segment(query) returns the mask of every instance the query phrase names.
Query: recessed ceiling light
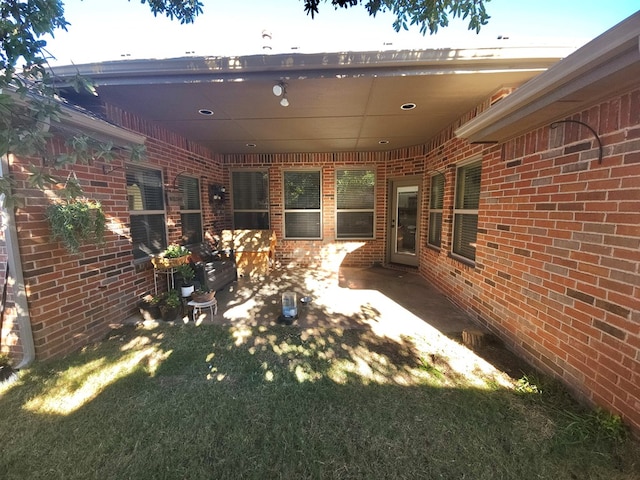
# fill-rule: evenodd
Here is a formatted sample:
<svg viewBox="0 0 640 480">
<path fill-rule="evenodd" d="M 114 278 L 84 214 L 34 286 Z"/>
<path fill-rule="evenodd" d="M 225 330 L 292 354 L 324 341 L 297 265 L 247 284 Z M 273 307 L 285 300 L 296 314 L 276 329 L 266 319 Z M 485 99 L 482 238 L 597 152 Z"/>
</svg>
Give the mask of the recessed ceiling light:
<svg viewBox="0 0 640 480">
<path fill-rule="evenodd" d="M 411 102 L 401 105 L 400 109 L 401 108 L 403 110 L 411 110 L 416 108 L 416 104 Z"/>
<path fill-rule="evenodd" d="M 378 143 L 382 145 L 384 145 L 389 144 L 389 140 L 380 140 Z"/>
<path fill-rule="evenodd" d="M 256 144 L 254 143 L 248 143 L 247 142 L 246 147 L 251 148 L 255 148 L 256 146 Z"/>
<path fill-rule="evenodd" d="M 199 113 L 202 115 L 206 116 L 210 116 L 214 115 L 214 114 L 213 110 L 202 108 L 204 109 L 199 109 L 198 112 Z"/>
</svg>

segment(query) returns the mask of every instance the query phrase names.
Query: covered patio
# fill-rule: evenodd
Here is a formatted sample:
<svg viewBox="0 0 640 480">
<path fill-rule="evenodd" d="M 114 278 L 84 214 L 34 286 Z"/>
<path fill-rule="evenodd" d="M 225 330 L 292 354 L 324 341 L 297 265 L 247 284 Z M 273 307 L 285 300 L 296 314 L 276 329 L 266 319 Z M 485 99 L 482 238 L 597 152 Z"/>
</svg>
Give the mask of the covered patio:
<svg viewBox="0 0 640 480">
<path fill-rule="evenodd" d="M 224 323 L 236 331 L 267 328 L 278 321 L 283 291 L 311 298 L 294 323 L 305 336 L 318 329 L 336 329 L 376 340 L 416 335 L 434 347 L 464 348 L 457 340 L 464 330 L 485 326 L 532 365 L 568 385 L 586 403 L 612 411 L 637 430 L 640 423 L 638 404 L 639 241 L 640 91 L 639 12 L 568 56 L 556 50 L 479 49 L 412 52 L 203 58 L 109 62 L 55 69 L 71 113 L 52 127 L 52 147 L 66 152 L 68 136 L 77 131 L 114 142 L 120 150 L 116 158 L 61 170 L 81 182 L 86 196 L 102 202 L 108 222 L 105 243 L 84 246 L 79 256 L 72 256 L 51 240 L 43 215 L 52 198 L 29 184 L 29 166 L 41 159 L 12 157 L 11 172 L 19 182 L 15 192 L 29 201 L 14 213 L 14 262 L 16 308 L 5 320 L 3 336 L 22 365 L 63 356 L 104 337 L 111 325 L 132 317 L 140 299 L 156 292 L 150 258 L 172 243 L 194 244 L 229 229 L 272 230 L 277 236 L 276 269 L 266 278 L 243 278 L 218 294 L 219 313 L 193 322 Z M 93 78 L 98 96 L 82 97 L 66 84 L 79 73 Z M 126 149 L 145 146 L 146 159 L 138 164 L 127 158 Z M 275 86 L 287 91 L 287 107 Z"/>
<path fill-rule="evenodd" d="M 330 328 L 383 329 L 387 334 L 394 330 L 432 328 L 445 335 L 453 334 L 474 326 L 473 322 L 443 294 L 427 281 L 414 272 L 374 266 L 370 268 L 342 267 L 334 271 L 298 268 L 280 268 L 263 277 L 242 277 L 217 294 L 219 310 L 213 318 L 214 323 L 254 326 L 276 324 L 281 313 L 281 293 L 292 292 L 297 294 L 298 318 L 293 322 L 300 328 Z M 309 297 L 309 303 L 300 302 L 302 297 Z"/>
<path fill-rule="evenodd" d="M 530 365 L 512 352 L 495 336 L 480 327 L 439 289 L 413 271 L 375 266 L 369 268 L 339 267 L 332 269 L 277 268 L 268 274 L 242 277 L 216 293 L 218 308 L 214 316 L 208 308 L 198 312 L 194 322 L 191 308 L 175 323 L 197 327 L 210 324 L 230 327 L 239 333 L 267 329 L 282 323 L 282 292 L 295 292 L 297 299 L 297 317 L 291 323 L 292 334 L 307 338 L 339 338 L 347 332 L 355 330 L 367 338 L 369 343 L 392 346 L 393 351 L 404 351 L 408 355 L 415 350 L 426 351 L 445 368 L 453 373 L 472 377 L 481 382 L 481 377 L 489 375 L 505 386 L 513 385 L 521 378 L 535 371 Z M 153 329 L 167 322 L 142 321 L 137 315 L 124 322 Z M 366 356 L 372 355 L 367 349 Z"/>
</svg>

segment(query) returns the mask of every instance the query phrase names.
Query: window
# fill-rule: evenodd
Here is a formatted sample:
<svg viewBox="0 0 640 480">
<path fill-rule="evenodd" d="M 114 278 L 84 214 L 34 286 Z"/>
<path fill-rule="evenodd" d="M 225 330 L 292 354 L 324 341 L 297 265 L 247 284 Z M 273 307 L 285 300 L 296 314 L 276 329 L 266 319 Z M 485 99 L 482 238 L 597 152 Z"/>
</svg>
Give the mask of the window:
<svg viewBox="0 0 640 480">
<path fill-rule="evenodd" d="M 480 196 L 481 162 L 478 161 L 457 167 L 456 180 L 456 187 L 454 211 L 453 246 L 453 253 L 471 261 L 475 261 L 479 202 Z"/>
<path fill-rule="evenodd" d="M 233 216 L 234 228 L 239 229 L 270 229 L 269 212 L 269 182 L 268 173 L 264 171 L 234 171 L 232 175 L 233 209 Z"/>
<path fill-rule="evenodd" d="M 321 239 L 321 176 L 320 171 L 284 171 L 284 216 L 285 238 L 314 239 Z"/>
<path fill-rule="evenodd" d="M 375 172 L 371 170 L 336 170 L 336 235 L 339 239 L 374 238 L 375 201 Z"/>
<path fill-rule="evenodd" d="M 166 248 L 165 211 L 162 175 L 159 170 L 154 170 L 138 166 L 128 165 L 126 171 L 127 190 L 130 218 L 130 230 L 133 248 L 134 259 L 146 258 L 150 255 L 159 253 Z"/>
<path fill-rule="evenodd" d="M 430 199 L 429 214 L 429 221 L 428 244 L 435 247 L 440 248 L 441 246 L 443 211 L 443 205 L 445 178 L 443 174 L 439 173 L 431 177 Z"/>
<path fill-rule="evenodd" d="M 178 183 L 179 190 L 182 194 L 181 209 L 182 240 L 184 244 L 193 244 L 202 242 L 203 237 L 202 218 L 200 195 L 200 181 L 196 178 L 185 176 L 178 176 Z"/>
</svg>

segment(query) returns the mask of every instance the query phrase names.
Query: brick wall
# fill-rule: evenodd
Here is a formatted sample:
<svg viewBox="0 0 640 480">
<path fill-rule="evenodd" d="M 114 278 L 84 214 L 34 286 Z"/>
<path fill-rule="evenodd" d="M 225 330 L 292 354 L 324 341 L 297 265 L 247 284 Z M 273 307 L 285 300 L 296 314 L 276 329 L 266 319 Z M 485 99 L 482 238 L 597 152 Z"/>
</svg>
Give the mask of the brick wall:
<svg viewBox="0 0 640 480">
<path fill-rule="evenodd" d="M 0 339 L 0 353 L 9 354 L 14 363 L 18 362 L 22 355 L 22 347 L 19 336 L 13 293 L 10 287 L 11 283 L 11 274 L 7 280 L 6 271 L 8 259 L 7 245 L 6 245 L 4 229 L 4 216 L 0 216 L 0 302 L 1 314 Z M 2 292 L 6 290 L 6 296 L 2 299 Z"/>
<path fill-rule="evenodd" d="M 440 147 L 431 149 L 426 156 L 427 173 L 442 170 L 446 177 L 443 247 L 440 251 L 424 248 L 420 272 L 442 287 L 453 300 L 503 338 L 513 348 L 537 366 L 561 379 L 584 399 L 622 415 L 629 424 L 640 429 L 640 93 L 636 90 L 577 113 L 571 118 L 587 123 L 599 132 L 604 148 L 602 165 L 598 160 L 598 145 L 590 130 L 574 123 L 563 123 L 554 129 L 543 127 L 499 146 L 471 146 L 450 135 L 444 135 Z M 482 183 L 476 266 L 468 266 L 449 257 L 451 234 L 455 163 L 477 155 L 482 158 Z"/>
<path fill-rule="evenodd" d="M 303 266 L 316 268 L 343 265 L 364 267 L 383 261 L 385 249 L 386 183 L 385 154 L 381 153 L 358 154 L 354 153 L 335 154 L 240 155 L 227 155 L 224 160 L 226 185 L 229 185 L 229 172 L 234 169 L 266 169 L 269 174 L 270 206 L 270 226 L 277 234 L 276 262 L 285 267 Z M 346 241 L 336 240 L 335 223 L 335 194 L 336 170 L 345 167 L 372 167 L 376 173 L 376 204 L 375 239 L 363 241 Z M 320 169 L 322 182 L 322 240 L 285 240 L 284 233 L 283 171 L 301 168 Z"/>
<path fill-rule="evenodd" d="M 66 354 L 104 336 L 110 324 L 120 322 L 134 313 L 140 297 L 154 289 L 153 271 L 148 261 L 137 265 L 133 259 L 129 233 L 129 218 L 124 165 L 125 159 L 117 158 L 111 164 L 106 175 L 103 170 L 103 162 L 96 160 L 90 165 L 74 165 L 71 170 L 55 171 L 56 176 L 65 178 L 72 170 L 79 180 L 87 197 L 98 200 L 102 203 L 108 222 L 104 245 L 84 245 L 79 255 L 70 255 L 58 242 L 51 243 L 49 228 L 43 213 L 56 191 L 44 192 L 28 187 L 26 169 L 29 164 L 41 165 L 41 159 L 14 159 L 10 168 L 17 185 L 16 193 L 25 197 L 24 205 L 16 210 L 16 222 L 19 226 L 19 242 L 37 359 L 42 360 Z M 207 187 L 209 183 L 222 184 L 222 170 L 210 154 L 174 135 L 116 109 L 107 109 L 108 116 L 125 127 L 147 135 L 147 156 L 142 164 L 162 170 L 169 201 L 167 208 L 168 242 L 179 242 L 181 234 L 179 202 L 172 200 L 170 193 L 177 190 L 175 179 L 180 173 L 200 178 L 202 193 L 203 226 L 208 234 L 224 221 L 224 214 L 208 204 Z M 64 148 L 59 144 L 52 144 L 53 151 L 60 151 Z"/>
<path fill-rule="evenodd" d="M 271 225 L 278 237 L 277 260 L 283 265 L 327 266 L 338 265 L 368 266 L 386 259 L 386 229 L 389 179 L 422 175 L 420 273 L 435 283 L 457 303 L 534 364 L 562 379 L 587 400 L 622 414 L 627 422 L 640 429 L 640 195 L 640 91 L 634 91 L 575 114 L 601 133 L 605 154 L 602 164 L 597 163 L 598 149 L 589 130 L 565 123 L 556 129 L 541 128 L 504 144 L 492 146 L 471 145 L 453 136 L 454 129 L 489 106 L 491 98 L 426 144 L 388 153 L 215 156 L 196 145 L 116 108 L 106 108 L 107 116 L 116 123 L 147 136 L 147 164 L 161 168 L 169 191 L 180 173 L 198 176 L 201 181 L 205 231 L 212 234 L 232 226 L 230 199 L 223 207 L 208 205 L 206 187 L 211 183 L 229 187 L 231 168 L 265 168 L 269 170 Z M 27 187 L 24 167 L 39 160 L 17 160 L 10 166 L 26 201 L 16 214 L 37 356 L 42 359 L 64 354 L 104 334 L 110 321 L 120 321 L 133 312 L 138 298 L 153 288 L 153 276 L 148 264 L 136 265 L 131 255 L 124 169 L 118 167 L 106 176 L 100 164 L 73 167 L 88 195 L 103 202 L 110 224 L 105 247 L 86 246 L 79 256 L 68 255 L 59 245 L 50 243 L 44 213 L 48 197 Z M 335 169 L 344 166 L 373 166 L 377 175 L 375 240 L 360 242 L 335 241 Z M 323 239 L 315 241 L 283 240 L 282 172 L 287 168 L 321 167 L 323 187 Z M 475 267 L 450 258 L 456 163 L 472 158 L 482 158 L 482 183 Z M 430 175 L 438 171 L 446 176 L 441 249 L 426 248 Z M 180 240 L 178 204 L 168 204 L 169 242 Z M 117 159 L 112 166 L 121 167 L 124 159 Z"/>
</svg>

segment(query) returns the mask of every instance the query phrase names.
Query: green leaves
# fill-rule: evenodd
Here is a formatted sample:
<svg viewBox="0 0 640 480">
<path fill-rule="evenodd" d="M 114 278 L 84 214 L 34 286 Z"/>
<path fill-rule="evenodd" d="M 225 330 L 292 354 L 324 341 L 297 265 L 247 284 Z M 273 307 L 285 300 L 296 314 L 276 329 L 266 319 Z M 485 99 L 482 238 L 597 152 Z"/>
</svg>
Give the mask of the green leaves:
<svg viewBox="0 0 640 480">
<path fill-rule="evenodd" d="M 428 30 L 431 35 L 436 33 L 439 27 L 446 27 L 449 23 L 449 17 L 456 18 L 469 19 L 468 29 L 478 32 L 482 26 L 487 24 L 489 17 L 484 4 L 491 0 L 370 0 L 364 5 L 370 16 L 375 16 L 379 12 L 389 11 L 396 15 L 396 19 L 393 24 L 394 31 L 408 30 L 410 25 L 417 25 L 424 36 Z M 304 5 L 305 12 L 313 18 L 319 11 L 320 0 L 305 0 Z M 363 0 L 331 0 L 331 4 L 337 9 L 338 7 L 347 8 L 361 4 Z"/>
<path fill-rule="evenodd" d="M 202 13 L 202 8 L 203 4 L 199 1 L 195 0 L 141 0 L 142 4 L 148 3 L 154 16 L 161 13 L 172 20 L 175 18 L 179 20 L 181 24 L 189 23 L 193 23 L 196 16 Z"/>
<path fill-rule="evenodd" d="M 80 246 L 85 243 L 103 243 L 106 219 L 100 203 L 91 201 L 70 201 L 51 205 L 47 208 L 46 215 L 50 225 L 53 239 L 61 241 L 69 252 L 73 254 L 79 253 Z"/>
<path fill-rule="evenodd" d="M 58 0 L 31 0 L 27 1 L 15 0 L 6 0 L 0 3 L 0 39 L 2 47 L 0 51 L 0 70 L 4 71 L 4 79 L 6 83 L 10 82 L 19 61 L 24 61 L 26 66 L 41 65 L 44 61 L 41 51 L 46 42 L 38 38 L 45 34 L 53 34 L 56 29 L 61 28 L 65 30 L 68 24 L 63 16 L 63 3 Z"/>
<path fill-rule="evenodd" d="M 49 73 L 46 55 L 43 49 L 47 43 L 41 38 L 48 34 L 53 36 L 57 29 L 67 30 L 69 23 L 64 19 L 64 3 L 59 0 L 2 0 L 0 4 L 0 156 L 10 153 L 25 157 L 41 160 L 45 167 L 57 169 L 68 168 L 76 163 L 85 164 L 98 160 L 108 163 L 118 156 L 128 153 L 131 161 L 140 161 L 145 152 L 144 145 L 125 148 L 115 147 L 111 142 L 102 142 L 83 133 L 58 130 L 56 135 L 67 136 L 66 143 L 69 152 L 55 155 L 49 150 L 49 141 L 53 135 L 49 133 L 51 124 L 60 121 L 63 116 L 61 106 L 57 98 L 56 79 Z M 183 23 L 191 23 L 202 10 L 202 2 L 195 0 L 142 0 L 143 4 L 148 3 L 154 14 L 163 13 L 171 19 L 176 18 Z M 31 165 L 29 183 L 33 187 L 43 189 L 61 182 L 44 168 Z M 97 96 L 96 89 L 90 80 L 79 75 L 71 83 L 76 92 L 87 91 Z M 63 198 L 72 199 L 82 195 L 80 185 L 66 182 L 64 190 L 58 192 Z M 11 200 L 10 180 L 1 179 L 0 192 L 5 194 L 5 200 Z"/>
</svg>

